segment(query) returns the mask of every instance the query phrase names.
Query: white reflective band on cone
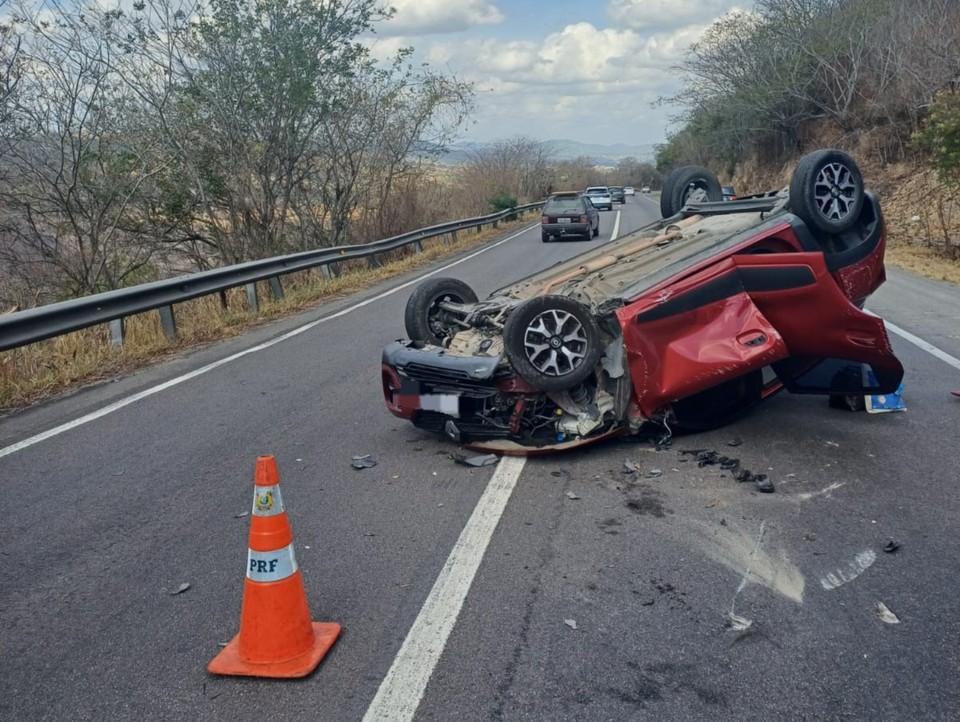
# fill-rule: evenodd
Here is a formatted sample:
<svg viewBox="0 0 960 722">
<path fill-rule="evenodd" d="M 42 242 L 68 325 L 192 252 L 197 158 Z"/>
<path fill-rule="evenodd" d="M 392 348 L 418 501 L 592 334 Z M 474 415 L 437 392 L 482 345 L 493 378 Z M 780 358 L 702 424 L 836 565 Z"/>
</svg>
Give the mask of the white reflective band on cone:
<svg viewBox="0 0 960 722">
<path fill-rule="evenodd" d="M 255 516 L 266 517 L 277 515 L 284 512 L 284 508 L 279 486 L 276 485 L 272 486 L 255 486 L 254 491 L 252 514 Z"/>
<path fill-rule="evenodd" d="M 294 574 L 298 568 L 295 558 L 293 544 L 279 550 L 267 552 L 248 550 L 248 559 L 246 575 L 250 580 L 260 582 L 270 582 L 282 580 Z"/>
</svg>

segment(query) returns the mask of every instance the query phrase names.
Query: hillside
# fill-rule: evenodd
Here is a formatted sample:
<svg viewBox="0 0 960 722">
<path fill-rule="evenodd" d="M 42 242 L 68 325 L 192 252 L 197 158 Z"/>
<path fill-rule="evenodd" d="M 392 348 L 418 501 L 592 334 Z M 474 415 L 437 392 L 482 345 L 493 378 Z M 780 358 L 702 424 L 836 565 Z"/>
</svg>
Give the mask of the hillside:
<svg viewBox="0 0 960 722">
<path fill-rule="evenodd" d="M 551 159 L 559 161 L 570 160 L 587 157 L 596 166 L 612 167 L 625 158 L 634 158 L 639 161 L 652 162 L 656 147 L 652 144 L 631 145 L 619 143 L 607 145 L 581 142 L 565 139 L 552 139 L 543 142 L 551 148 Z M 452 143 L 440 158 L 441 162 L 448 164 L 457 164 L 469 159 L 472 155 L 489 148 L 491 143 L 471 142 Z"/>
</svg>

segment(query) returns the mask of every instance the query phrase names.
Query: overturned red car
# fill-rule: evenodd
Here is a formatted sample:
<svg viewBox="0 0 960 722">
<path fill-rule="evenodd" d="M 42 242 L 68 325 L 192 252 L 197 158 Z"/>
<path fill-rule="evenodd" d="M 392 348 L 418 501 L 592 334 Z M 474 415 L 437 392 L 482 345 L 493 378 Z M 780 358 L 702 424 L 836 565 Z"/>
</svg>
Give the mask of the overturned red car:
<svg viewBox="0 0 960 722">
<path fill-rule="evenodd" d="M 834 395 L 894 393 L 904 372 L 891 347 L 882 320 L 862 310 L 866 298 L 884 282 L 885 228 L 878 197 L 866 190 L 853 158 L 838 150 L 819 150 L 799 160 L 787 189 L 724 202 L 717 178 L 705 168 L 690 166 L 673 171 L 664 184 L 661 197 L 662 220 L 578 257 L 499 290 L 481 301 L 467 284 L 452 278 L 429 279 L 416 288 L 405 309 L 405 328 L 410 340 L 390 343 L 382 354 L 382 382 L 386 405 L 393 414 L 467 446 L 507 454 L 531 454 L 566 449 L 658 424 L 665 432 L 709 430 L 731 422 L 777 391 Z"/>
</svg>

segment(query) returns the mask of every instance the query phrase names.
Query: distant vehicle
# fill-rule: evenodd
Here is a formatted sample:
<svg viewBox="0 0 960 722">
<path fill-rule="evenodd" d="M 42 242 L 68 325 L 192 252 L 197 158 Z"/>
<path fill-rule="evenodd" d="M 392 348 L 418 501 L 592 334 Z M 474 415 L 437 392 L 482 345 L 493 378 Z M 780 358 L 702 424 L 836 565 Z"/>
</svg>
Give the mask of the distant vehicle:
<svg viewBox="0 0 960 722">
<path fill-rule="evenodd" d="M 574 235 L 584 236 L 588 239 L 599 236 L 599 212 L 592 202 L 579 192 L 559 192 L 553 194 L 544 205 L 541 218 L 541 237 L 543 242 L 548 242 L 553 238 Z"/>
<path fill-rule="evenodd" d="M 619 186 L 609 186 L 610 195 L 613 201 L 623 203 L 625 202 L 625 198 L 624 189 Z"/>
<path fill-rule="evenodd" d="M 737 200 L 737 196 L 735 193 L 734 187 L 729 185 L 721 186 L 722 196 L 723 201 L 730 201 Z"/>
<path fill-rule="evenodd" d="M 584 195 L 589 198 L 597 209 L 613 210 L 613 201 L 607 186 L 595 186 L 589 187 L 584 191 Z"/>
<path fill-rule="evenodd" d="M 645 194 L 647 194 L 651 193 L 651 189 L 650 187 L 645 185 L 641 188 L 641 192 Z"/>
<path fill-rule="evenodd" d="M 628 186 L 624 187 L 624 195 L 627 196 L 634 196 L 635 194 L 635 190 L 633 186 Z"/>
</svg>

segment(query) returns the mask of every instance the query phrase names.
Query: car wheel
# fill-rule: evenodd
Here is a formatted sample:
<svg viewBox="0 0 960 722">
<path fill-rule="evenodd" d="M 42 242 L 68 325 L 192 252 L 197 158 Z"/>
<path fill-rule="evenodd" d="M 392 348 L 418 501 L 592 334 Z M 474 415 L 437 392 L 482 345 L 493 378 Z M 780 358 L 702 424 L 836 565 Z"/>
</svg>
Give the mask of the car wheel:
<svg viewBox="0 0 960 722">
<path fill-rule="evenodd" d="M 478 301 L 477 295 L 466 283 L 454 278 L 441 277 L 428 280 L 417 286 L 407 301 L 404 318 L 406 331 L 411 340 L 427 342 L 439 345 L 446 338 L 460 328 L 452 314 L 439 306 L 443 301 L 463 304 L 474 303 Z"/>
<path fill-rule="evenodd" d="M 663 185 L 660 201 L 661 213 L 664 218 L 668 218 L 676 214 L 689 202 L 722 201 L 722 190 L 716 175 L 709 170 L 699 166 L 685 166 L 675 170 L 668 175 Z"/>
<path fill-rule="evenodd" d="M 594 238 L 598 237 L 600 232 L 599 229 L 599 218 L 598 216 L 597 224 L 595 228 L 593 228 L 592 233 L 592 237 Z"/>
<path fill-rule="evenodd" d="M 516 373 L 523 379 L 539 390 L 552 391 L 567 389 L 585 380 L 593 373 L 601 354 L 599 325 L 585 304 L 564 296 L 546 295 L 531 298 L 519 305 L 508 318 L 504 330 L 504 345 L 507 357 Z"/>
<path fill-rule="evenodd" d="M 800 159 L 794 171 L 789 188 L 789 208 L 815 231 L 834 234 L 846 231 L 855 224 L 861 213 L 864 202 L 864 185 L 861 173 L 855 161 L 847 154 L 838 150 L 826 149 L 813 152 Z"/>
<path fill-rule="evenodd" d="M 763 379 L 761 370 L 756 370 L 689 397 L 675 402 L 671 405 L 677 430 L 694 432 L 712 430 L 729 424 L 748 413 L 761 399 Z"/>
<path fill-rule="evenodd" d="M 545 231 L 542 231 L 541 235 L 541 239 L 543 243 L 549 242 L 551 238 L 550 234 Z"/>
</svg>

